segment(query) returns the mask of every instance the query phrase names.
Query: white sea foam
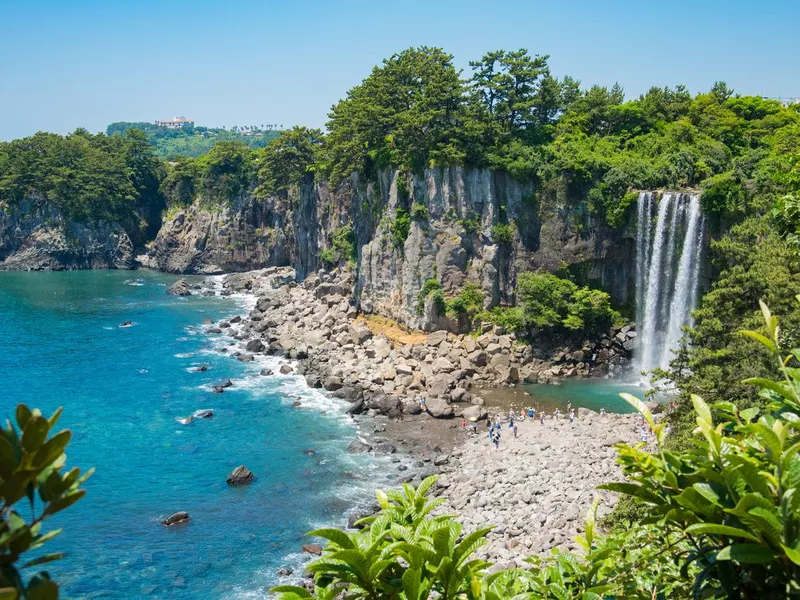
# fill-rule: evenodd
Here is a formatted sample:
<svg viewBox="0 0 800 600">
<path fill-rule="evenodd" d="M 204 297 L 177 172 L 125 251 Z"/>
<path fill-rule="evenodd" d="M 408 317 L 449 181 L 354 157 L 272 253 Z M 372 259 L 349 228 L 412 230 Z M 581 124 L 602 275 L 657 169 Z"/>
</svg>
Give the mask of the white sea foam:
<svg viewBox="0 0 800 600">
<path fill-rule="evenodd" d="M 138 278 L 136 279 L 128 279 L 124 281 L 124 284 L 131 286 L 140 287 L 145 285 L 145 283 L 143 279 Z"/>
</svg>

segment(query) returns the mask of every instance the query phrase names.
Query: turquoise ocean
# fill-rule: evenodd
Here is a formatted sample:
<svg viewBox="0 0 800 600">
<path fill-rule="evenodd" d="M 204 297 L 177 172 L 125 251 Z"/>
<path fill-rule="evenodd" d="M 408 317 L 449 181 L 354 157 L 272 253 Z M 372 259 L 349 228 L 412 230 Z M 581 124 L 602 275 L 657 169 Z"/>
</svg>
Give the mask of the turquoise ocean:
<svg viewBox="0 0 800 600">
<path fill-rule="evenodd" d="M 347 513 L 370 499 L 383 474 L 391 472 L 380 458 L 346 453 L 347 445 L 359 435 L 342 402 L 307 387 L 301 376 L 258 376 L 264 365 L 277 369 L 278 360 L 266 357 L 255 363 L 242 363 L 218 350 L 232 341 L 204 334 L 203 322 L 246 312 L 247 298 L 196 297 L 178 298 L 164 293 L 175 277 L 147 271 L 87 271 L 52 273 L 0 273 L 0 370 L 5 381 L 0 396 L 0 418 L 11 418 L 18 402 L 40 408 L 47 416 L 59 406 L 65 407 L 59 426 L 73 430 L 67 465 L 96 469 L 84 499 L 48 523 L 65 531 L 48 544 L 48 551 L 65 551 L 68 557 L 47 567 L 68 598 L 263 598 L 282 567 L 301 569 L 304 532 L 318 526 L 344 524 Z M 251 486 L 228 488 L 225 477 L 242 463 L 258 477 Z M 191 513 L 189 524 L 165 529 L 158 521 L 179 510 Z M 175 420 L 209 407 L 215 416 L 183 426 Z M 213 383 L 230 378 L 234 385 L 222 394 L 211 393 Z M 206 372 L 192 372 L 200 363 L 210 366 Z"/>
</svg>

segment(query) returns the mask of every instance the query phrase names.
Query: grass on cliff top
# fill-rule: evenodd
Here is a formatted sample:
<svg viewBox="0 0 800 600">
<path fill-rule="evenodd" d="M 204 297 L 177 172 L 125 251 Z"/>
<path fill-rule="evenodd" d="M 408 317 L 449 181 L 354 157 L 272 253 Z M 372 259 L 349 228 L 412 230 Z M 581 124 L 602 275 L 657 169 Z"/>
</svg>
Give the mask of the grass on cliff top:
<svg viewBox="0 0 800 600">
<path fill-rule="evenodd" d="M 421 331 L 410 329 L 391 319 L 386 317 L 371 314 L 360 316 L 357 320 L 365 323 L 373 333 L 375 335 L 383 334 L 394 343 L 399 343 L 409 345 L 417 343 L 424 343 L 426 339 L 426 334 Z"/>
</svg>

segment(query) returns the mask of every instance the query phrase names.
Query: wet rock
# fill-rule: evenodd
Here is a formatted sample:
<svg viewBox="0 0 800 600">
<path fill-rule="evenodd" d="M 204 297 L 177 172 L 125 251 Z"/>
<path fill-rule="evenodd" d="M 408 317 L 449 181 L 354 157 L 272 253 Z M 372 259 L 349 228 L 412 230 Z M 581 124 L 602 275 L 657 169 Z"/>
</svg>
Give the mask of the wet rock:
<svg viewBox="0 0 800 600">
<path fill-rule="evenodd" d="M 387 443 L 381 443 L 377 445 L 374 449 L 377 454 L 384 454 L 386 455 L 393 454 L 397 451 L 396 446 L 390 443 L 386 442 Z"/>
<path fill-rule="evenodd" d="M 372 450 L 372 446 L 366 443 L 359 440 L 355 440 L 349 444 L 348 448 L 348 452 L 353 453 L 367 453 Z"/>
<path fill-rule="evenodd" d="M 269 376 L 273 375 L 273 371 L 271 369 L 267 368 L 263 368 L 260 372 L 260 375 L 263 376 Z"/>
<path fill-rule="evenodd" d="M 287 374 L 291 374 L 294 370 L 292 366 L 288 365 L 282 365 L 279 370 L 280 373 L 285 375 Z"/>
<path fill-rule="evenodd" d="M 244 353 L 240 354 L 236 357 L 239 361 L 244 362 L 251 362 L 255 359 L 254 358 L 253 354 L 249 353 Z"/>
<path fill-rule="evenodd" d="M 266 347 L 261 340 L 256 338 L 251 340 L 246 343 L 245 349 L 249 352 L 257 353 L 262 352 L 266 349 Z"/>
<path fill-rule="evenodd" d="M 304 544 L 301 548 L 304 553 L 315 555 L 321 555 L 323 551 L 323 547 L 318 544 Z"/>
<path fill-rule="evenodd" d="M 227 479 L 228 486 L 236 486 L 250 484 L 255 478 L 254 474 L 243 465 L 242 465 L 235 468 Z"/>
<path fill-rule="evenodd" d="M 187 523 L 190 519 L 189 512 L 181 511 L 173 514 L 161 521 L 161 524 L 167 527 L 175 525 L 183 524 Z"/>
<path fill-rule="evenodd" d="M 167 289 L 166 293 L 170 295 L 187 296 L 191 294 L 190 288 L 187 282 L 182 279 L 180 279 L 174 283 Z"/>
<path fill-rule="evenodd" d="M 197 419 L 204 419 L 213 417 L 213 409 L 199 409 L 194 412 L 192 416 Z"/>
</svg>

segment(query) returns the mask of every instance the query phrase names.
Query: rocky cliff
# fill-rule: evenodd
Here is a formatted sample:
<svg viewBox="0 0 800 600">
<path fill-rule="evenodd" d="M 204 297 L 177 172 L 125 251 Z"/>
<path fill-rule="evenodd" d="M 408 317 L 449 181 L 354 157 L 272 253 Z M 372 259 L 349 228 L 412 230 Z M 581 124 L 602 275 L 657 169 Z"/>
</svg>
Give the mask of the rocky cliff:
<svg viewBox="0 0 800 600">
<path fill-rule="evenodd" d="M 614 230 L 599 226 L 589 214 L 564 200 L 562 193 L 538 191 L 532 184 L 516 182 L 505 173 L 476 169 L 450 168 L 428 170 L 418 176 L 384 170 L 375 181 L 364 182 L 356 175 L 333 191 L 325 182 L 307 182 L 294 193 L 260 200 L 248 196 L 223 209 L 204 208 L 200 202 L 179 211 L 165 221 L 149 252 L 150 265 L 169 272 L 208 273 L 243 271 L 273 265 L 292 265 L 301 278 L 321 267 L 320 253 L 331 247 L 334 233 L 347 223 L 353 226 L 357 256 L 355 296 L 363 312 L 389 316 L 406 325 L 421 329 L 457 328 L 457 324 L 438 314 L 429 301 L 420 315 L 417 309 L 420 291 L 426 279 L 439 279 L 445 296 L 454 295 L 468 281 L 482 288 L 486 305 L 511 304 L 517 275 L 525 270 L 570 268 L 581 279 L 607 290 L 618 304 L 628 303 L 634 291 L 635 231 L 632 226 Z"/>
<path fill-rule="evenodd" d="M 71 269 L 134 268 L 134 243 L 120 224 L 103 221 L 91 223 L 81 223 L 65 219 L 51 203 L 28 198 L 13 209 L 0 207 L 0 270 L 66 270 Z"/>
</svg>

